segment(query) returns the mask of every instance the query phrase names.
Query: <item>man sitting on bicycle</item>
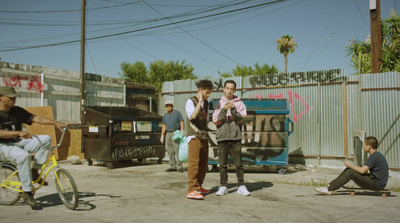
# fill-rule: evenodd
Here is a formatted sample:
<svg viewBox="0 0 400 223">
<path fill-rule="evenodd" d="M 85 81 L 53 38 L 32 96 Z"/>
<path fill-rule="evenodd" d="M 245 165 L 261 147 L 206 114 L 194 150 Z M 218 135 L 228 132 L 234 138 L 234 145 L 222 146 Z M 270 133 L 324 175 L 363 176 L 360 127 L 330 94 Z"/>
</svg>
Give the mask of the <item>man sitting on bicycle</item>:
<svg viewBox="0 0 400 223">
<path fill-rule="evenodd" d="M 33 123 L 37 123 L 45 125 L 55 125 L 58 129 L 62 130 L 63 126 L 67 128 L 68 124 L 55 121 L 39 116 L 34 115 L 19 106 L 15 106 L 16 98 L 18 95 L 13 87 L 0 87 L 0 160 L 10 161 L 16 164 L 24 193 L 27 203 L 33 208 L 39 207 L 39 205 L 34 198 L 33 193 L 32 179 L 37 179 L 39 175 L 38 171 L 47 160 L 48 158 L 49 150 L 51 147 L 51 137 L 47 135 L 39 135 L 33 138 L 29 132 L 23 131 L 22 126 L 23 123 L 30 125 Z M 30 169 L 31 154 L 36 152 L 34 159 L 32 171 Z"/>
</svg>

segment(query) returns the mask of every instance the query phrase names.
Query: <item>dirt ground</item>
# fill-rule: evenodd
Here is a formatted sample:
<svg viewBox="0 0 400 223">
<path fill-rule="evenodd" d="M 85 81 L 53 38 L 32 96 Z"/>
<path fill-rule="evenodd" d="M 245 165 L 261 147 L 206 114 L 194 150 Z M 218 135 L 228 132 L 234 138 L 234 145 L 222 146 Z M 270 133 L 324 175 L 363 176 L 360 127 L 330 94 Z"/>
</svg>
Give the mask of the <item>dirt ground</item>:
<svg viewBox="0 0 400 223">
<path fill-rule="evenodd" d="M 333 179 L 340 173 L 342 169 L 316 167 L 298 168 L 291 168 L 283 175 L 279 174 L 272 168 L 246 168 L 245 175 L 245 182 L 252 196 L 244 196 L 236 193 L 236 177 L 233 171 L 229 173 L 229 193 L 224 196 L 215 196 L 219 183 L 219 172 L 208 172 L 203 187 L 211 189 L 211 193 L 206 196 L 204 200 L 191 200 L 186 198 L 187 172 L 165 172 L 169 164 L 156 164 L 155 160 L 144 163 L 120 163 L 113 169 L 107 169 L 104 163 L 95 163 L 91 167 L 84 162 L 79 165 L 72 165 L 67 162 L 59 163 L 61 167 L 67 169 L 75 179 L 79 192 L 79 208 L 73 211 L 66 208 L 59 199 L 54 183 L 54 176 L 47 180 L 50 185 L 38 191 L 35 197 L 40 202 L 43 209 L 38 211 L 31 210 L 29 206 L 22 202 L 12 206 L 0 206 L 1 223 L 27 222 L 38 223 L 54 221 L 59 223 L 68 222 L 96 222 L 100 223 L 113 222 L 220 222 L 240 223 L 247 222 L 358 222 L 397 222 L 400 217 L 400 205 L 399 192 L 393 192 L 386 198 L 382 198 L 380 194 L 366 193 L 360 193 L 353 197 L 343 190 L 331 196 L 318 195 L 313 189 L 319 183 L 326 183 Z M 389 187 L 398 187 L 400 180 L 397 174 L 389 179 Z"/>
</svg>

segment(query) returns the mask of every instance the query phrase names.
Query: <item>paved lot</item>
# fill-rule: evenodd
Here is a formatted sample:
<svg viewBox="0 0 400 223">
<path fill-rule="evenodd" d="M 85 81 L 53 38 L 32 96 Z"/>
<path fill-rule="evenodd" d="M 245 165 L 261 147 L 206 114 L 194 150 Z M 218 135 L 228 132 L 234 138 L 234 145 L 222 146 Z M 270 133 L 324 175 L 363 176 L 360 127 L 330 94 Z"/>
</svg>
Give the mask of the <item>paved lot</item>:
<svg viewBox="0 0 400 223">
<path fill-rule="evenodd" d="M 147 164 L 137 163 L 122 164 L 111 170 L 106 169 L 104 165 L 95 163 L 92 167 L 85 164 L 79 165 L 72 165 L 68 163 L 61 163 L 62 167 L 70 171 L 76 181 L 80 194 L 80 204 L 78 210 L 73 211 L 66 208 L 59 200 L 55 187 L 53 179 L 47 179 L 50 185 L 37 192 L 36 197 L 43 207 L 41 211 L 33 211 L 26 204 L 21 202 L 11 206 L 0 206 L 1 223 L 28 222 L 36 223 L 49 222 L 100 222 L 224 222 L 236 223 L 267 222 L 374 222 L 397 222 L 400 217 L 400 192 L 393 192 L 386 198 L 372 194 L 359 194 L 354 197 L 349 196 L 348 192 L 341 192 L 331 196 L 317 195 L 313 189 L 318 182 L 328 182 L 340 173 L 341 169 L 323 168 L 309 168 L 299 171 L 288 171 L 284 176 L 260 167 L 246 169 L 245 178 L 246 184 L 252 195 L 248 197 L 236 194 L 236 177 L 234 172 L 229 173 L 230 185 L 228 194 L 221 197 L 215 195 L 219 182 L 219 172 L 209 172 L 206 177 L 204 188 L 212 188 L 211 193 L 202 201 L 186 199 L 186 187 L 187 173 L 166 173 L 168 165 L 147 161 Z M 396 175 L 389 180 L 389 187 L 400 187 L 400 178 Z"/>
</svg>

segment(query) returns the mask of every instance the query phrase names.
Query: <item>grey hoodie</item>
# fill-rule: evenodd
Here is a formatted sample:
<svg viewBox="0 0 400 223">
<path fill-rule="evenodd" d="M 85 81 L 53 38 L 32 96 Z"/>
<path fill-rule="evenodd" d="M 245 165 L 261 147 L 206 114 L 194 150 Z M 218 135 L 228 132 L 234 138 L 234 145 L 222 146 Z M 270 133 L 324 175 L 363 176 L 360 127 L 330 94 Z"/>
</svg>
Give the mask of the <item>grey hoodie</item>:
<svg viewBox="0 0 400 223">
<path fill-rule="evenodd" d="M 224 109 L 224 106 L 228 100 L 223 96 L 218 103 L 214 106 L 213 120 L 217 127 L 217 132 L 216 136 L 217 142 L 231 140 L 242 140 L 241 124 L 240 123 L 247 114 L 246 106 L 244 104 L 240 99 L 240 98 L 236 96 L 231 100 L 235 106 L 235 107 L 229 110 Z"/>
</svg>

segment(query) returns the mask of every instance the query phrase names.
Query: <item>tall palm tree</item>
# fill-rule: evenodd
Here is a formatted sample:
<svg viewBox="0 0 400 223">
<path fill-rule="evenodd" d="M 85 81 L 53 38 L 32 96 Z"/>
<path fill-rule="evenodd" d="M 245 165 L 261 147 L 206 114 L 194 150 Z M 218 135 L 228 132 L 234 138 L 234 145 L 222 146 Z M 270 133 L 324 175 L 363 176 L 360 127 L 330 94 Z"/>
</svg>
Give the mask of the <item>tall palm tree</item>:
<svg viewBox="0 0 400 223">
<path fill-rule="evenodd" d="M 284 60 L 285 70 L 284 72 L 287 73 L 287 67 L 288 55 L 289 53 L 293 53 L 295 51 L 295 47 L 297 47 L 297 44 L 295 43 L 295 39 L 288 35 L 284 35 L 275 42 L 278 44 L 277 50 L 279 50 L 281 54 L 283 54 L 285 61 Z"/>
</svg>

